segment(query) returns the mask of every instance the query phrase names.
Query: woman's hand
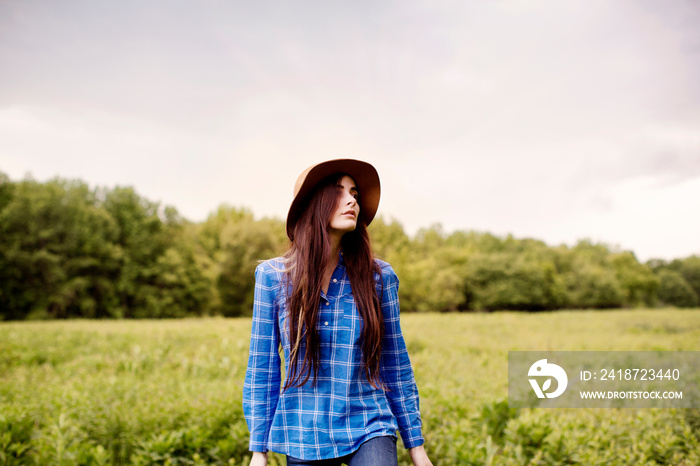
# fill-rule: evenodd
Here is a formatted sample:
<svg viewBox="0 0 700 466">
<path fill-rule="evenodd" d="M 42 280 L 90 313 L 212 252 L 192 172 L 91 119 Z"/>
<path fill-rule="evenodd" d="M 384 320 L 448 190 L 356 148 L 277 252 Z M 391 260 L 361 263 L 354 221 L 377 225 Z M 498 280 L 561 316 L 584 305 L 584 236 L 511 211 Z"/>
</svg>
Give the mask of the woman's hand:
<svg viewBox="0 0 700 466">
<path fill-rule="evenodd" d="M 250 464 L 250 466 L 267 466 L 267 453 L 257 452 L 253 452 L 252 458 Z"/>
<path fill-rule="evenodd" d="M 414 466 L 433 466 L 432 462 L 431 462 L 426 453 L 422 444 L 420 446 L 409 449 L 408 451 Z"/>
</svg>

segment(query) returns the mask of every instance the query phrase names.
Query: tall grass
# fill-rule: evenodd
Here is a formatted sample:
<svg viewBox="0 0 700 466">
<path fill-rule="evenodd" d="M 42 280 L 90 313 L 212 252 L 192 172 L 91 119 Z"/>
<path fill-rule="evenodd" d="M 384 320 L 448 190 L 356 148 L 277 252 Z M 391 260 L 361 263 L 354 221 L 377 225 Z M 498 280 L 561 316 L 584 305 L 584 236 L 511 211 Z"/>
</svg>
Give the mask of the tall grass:
<svg viewBox="0 0 700 466">
<path fill-rule="evenodd" d="M 201 319 L 160 321 L 83 321 L 0 323 L 0 464 L 105 464 L 238 465 L 249 463 L 247 430 L 240 403 L 249 341 L 250 319 Z M 435 465 L 618 464 L 700 464 L 700 415 L 697 410 L 651 409 L 554 409 L 512 410 L 507 403 L 507 354 L 509 350 L 633 350 L 692 351 L 700 349 L 700 313 L 696 311 L 638 310 L 633 311 L 467 314 L 403 314 L 402 323 L 421 396 L 421 408 L 427 449 Z M 270 454 L 270 464 L 285 464 L 282 455 Z M 411 464 L 405 451 L 400 448 L 400 464 Z"/>
</svg>

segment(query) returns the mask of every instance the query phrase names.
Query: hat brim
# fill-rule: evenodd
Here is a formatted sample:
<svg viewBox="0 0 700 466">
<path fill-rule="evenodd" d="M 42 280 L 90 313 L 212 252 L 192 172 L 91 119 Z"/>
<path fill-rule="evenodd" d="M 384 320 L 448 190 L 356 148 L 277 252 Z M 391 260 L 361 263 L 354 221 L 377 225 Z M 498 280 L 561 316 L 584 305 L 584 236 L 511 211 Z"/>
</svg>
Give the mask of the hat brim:
<svg viewBox="0 0 700 466">
<path fill-rule="evenodd" d="M 360 206 L 361 219 L 368 226 L 375 216 L 378 208 L 381 191 L 379 177 L 375 168 L 370 163 L 352 159 L 336 159 L 317 164 L 306 169 L 299 177 L 295 186 L 295 195 L 287 215 L 286 228 L 287 235 L 292 241 L 294 227 L 303 210 L 307 206 L 308 197 L 319 183 L 326 178 L 334 174 L 346 174 L 353 178 L 359 193 L 358 202 Z"/>
</svg>

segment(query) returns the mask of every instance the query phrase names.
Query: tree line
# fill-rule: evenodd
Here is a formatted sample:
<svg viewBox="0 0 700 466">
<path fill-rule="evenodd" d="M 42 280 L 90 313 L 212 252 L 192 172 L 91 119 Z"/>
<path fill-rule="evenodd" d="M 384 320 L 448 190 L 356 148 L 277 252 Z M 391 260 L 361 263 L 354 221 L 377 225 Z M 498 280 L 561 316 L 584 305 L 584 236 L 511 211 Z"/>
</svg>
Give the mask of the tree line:
<svg viewBox="0 0 700 466">
<path fill-rule="evenodd" d="M 282 254 L 288 246 L 282 219 L 256 219 L 248 209 L 222 205 L 203 222 L 191 222 L 181 216 L 175 208 L 147 200 L 130 187 L 92 188 L 82 181 L 57 178 L 43 183 L 29 178 L 14 182 L 0 172 L 0 320 L 63 318 L 156 318 L 215 315 L 242 316 L 251 315 L 254 287 L 253 271 L 259 260 Z M 378 218 L 369 226 L 376 255 L 392 264 L 401 280 L 400 295 L 404 311 L 478 311 L 511 310 L 536 311 L 569 308 L 601 309 L 667 305 L 696 308 L 700 298 L 700 257 L 694 256 L 670 261 L 656 260 L 640 263 L 633 253 L 583 239 L 571 248 L 564 245 L 553 247 L 537 240 L 495 236 L 489 233 L 469 231 L 444 232 L 438 224 L 421 230 L 411 238 L 398 222 Z"/>
</svg>

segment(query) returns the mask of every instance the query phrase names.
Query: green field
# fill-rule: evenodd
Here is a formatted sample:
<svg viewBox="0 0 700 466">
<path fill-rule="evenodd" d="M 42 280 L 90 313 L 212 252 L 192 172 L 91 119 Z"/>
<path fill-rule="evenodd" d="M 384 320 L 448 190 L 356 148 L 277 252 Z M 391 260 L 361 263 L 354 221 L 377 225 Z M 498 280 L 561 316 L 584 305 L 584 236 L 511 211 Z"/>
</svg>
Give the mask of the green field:
<svg viewBox="0 0 700 466">
<path fill-rule="evenodd" d="M 0 464 L 248 464 L 247 430 L 241 407 L 241 393 L 247 359 L 250 318 L 150 321 L 61 321 L 0 324 Z M 512 410 L 507 407 L 507 355 L 509 350 L 621 350 L 700 351 L 700 311 L 634 310 L 629 311 L 580 311 L 548 313 L 438 314 L 405 314 L 401 320 L 420 392 L 426 448 L 435 465 L 491 464 L 498 465 L 554 464 L 700 465 L 700 409 L 606 409 Z M 280 455 L 270 455 L 270 464 L 285 464 Z M 402 447 L 399 464 L 411 464 Z"/>
</svg>

